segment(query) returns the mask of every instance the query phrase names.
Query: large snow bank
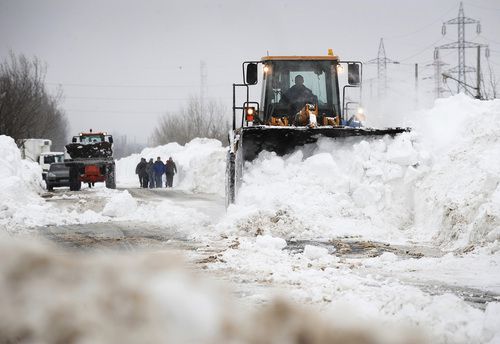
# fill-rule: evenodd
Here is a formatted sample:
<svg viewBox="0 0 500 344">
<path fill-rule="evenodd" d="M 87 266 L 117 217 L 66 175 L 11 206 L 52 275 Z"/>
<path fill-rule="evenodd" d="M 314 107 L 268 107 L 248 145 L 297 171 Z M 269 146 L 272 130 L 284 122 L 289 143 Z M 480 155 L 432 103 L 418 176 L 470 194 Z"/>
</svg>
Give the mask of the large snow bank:
<svg viewBox="0 0 500 344">
<path fill-rule="evenodd" d="M 498 241 L 500 237 L 500 100 L 484 102 L 473 100 L 463 95 L 437 101 L 434 108 L 423 114 L 420 129 L 423 136 L 423 143 L 434 148 L 435 162 L 432 169 L 417 186 L 415 193 L 415 234 L 426 236 L 432 235 L 442 243 L 452 248 Z"/>
<path fill-rule="evenodd" d="M 42 189 L 42 171 L 38 164 L 22 159 L 19 149 L 11 137 L 0 135 L 0 226 L 8 231 L 11 223 L 16 223 L 21 224 L 25 222 L 31 223 L 33 219 L 29 213 L 38 213 L 43 204 L 43 200 L 38 196 Z"/>
<path fill-rule="evenodd" d="M 224 195 L 224 179 L 226 150 L 218 140 L 197 138 L 183 146 L 173 143 L 152 148 L 145 148 L 141 153 L 132 155 L 121 159 L 116 162 L 117 181 L 119 185 L 138 187 L 139 185 L 138 177 L 135 173 L 136 166 L 142 157 L 149 161 L 151 157 L 155 162 L 158 156 L 164 162 L 171 156 L 176 164 L 178 172 L 174 178 L 174 187 L 191 192 L 206 193 L 212 193 Z"/>
<path fill-rule="evenodd" d="M 444 247 L 455 248 L 478 244 L 498 242 L 500 229 L 500 101 L 478 101 L 462 95 L 438 100 L 432 109 L 417 113 L 414 131 L 393 137 L 365 139 L 353 138 L 343 141 L 324 138 L 283 158 L 265 151 L 254 161 L 246 164 L 241 188 L 235 205 L 230 207 L 226 221 L 219 226 L 220 231 L 238 233 L 269 234 L 285 238 L 330 238 L 335 236 L 352 235 L 383 241 L 429 241 L 437 239 Z"/>
</svg>

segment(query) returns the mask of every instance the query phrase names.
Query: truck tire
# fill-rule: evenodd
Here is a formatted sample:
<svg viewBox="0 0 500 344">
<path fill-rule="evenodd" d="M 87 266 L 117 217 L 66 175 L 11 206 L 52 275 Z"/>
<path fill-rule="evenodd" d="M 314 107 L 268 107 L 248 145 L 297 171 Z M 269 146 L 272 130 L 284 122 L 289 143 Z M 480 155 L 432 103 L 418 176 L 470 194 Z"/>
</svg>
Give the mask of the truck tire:
<svg viewBox="0 0 500 344">
<path fill-rule="evenodd" d="M 70 180 L 70 191 L 79 191 L 81 188 L 81 182 L 79 179 L 79 170 L 78 166 L 70 166 L 69 174 Z"/>
<path fill-rule="evenodd" d="M 115 168 L 115 164 L 113 161 L 113 163 L 106 166 L 106 179 L 105 184 L 106 188 L 113 189 L 117 188 L 116 187 L 116 177 Z"/>
<path fill-rule="evenodd" d="M 235 200 L 235 171 L 236 173 L 235 166 L 235 154 L 231 152 L 228 152 L 226 162 L 226 173 L 225 194 L 226 208 L 231 204 L 233 204 Z"/>
</svg>

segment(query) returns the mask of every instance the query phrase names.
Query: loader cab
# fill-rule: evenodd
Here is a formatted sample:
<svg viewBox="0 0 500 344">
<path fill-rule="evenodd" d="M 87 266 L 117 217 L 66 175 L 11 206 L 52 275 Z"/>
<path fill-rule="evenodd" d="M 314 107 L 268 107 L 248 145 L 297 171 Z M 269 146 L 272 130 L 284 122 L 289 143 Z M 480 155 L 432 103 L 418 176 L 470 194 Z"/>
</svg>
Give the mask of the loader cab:
<svg viewBox="0 0 500 344">
<path fill-rule="evenodd" d="M 261 104 L 261 110 L 259 113 L 259 120 L 263 123 L 268 122 L 271 117 L 287 117 L 294 116 L 298 109 L 304 106 L 306 102 L 317 103 L 319 114 L 330 117 L 334 117 L 341 114 L 337 71 L 338 61 L 335 56 L 311 57 L 302 57 L 301 56 L 284 58 L 276 57 L 266 57 L 262 59 L 263 69 L 263 80 Z M 294 93 L 296 79 L 302 80 L 307 93 L 314 95 L 308 99 L 291 99 L 290 94 Z"/>
<path fill-rule="evenodd" d="M 104 142 L 107 142 L 111 144 L 113 143 L 113 139 L 112 136 L 102 132 L 98 132 L 94 133 L 91 132 L 87 133 L 81 133 L 77 136 L 73 136 L 72 143 L 77 143 L 85 145 L 90 144 L 96 144 Z"/>
</svg>

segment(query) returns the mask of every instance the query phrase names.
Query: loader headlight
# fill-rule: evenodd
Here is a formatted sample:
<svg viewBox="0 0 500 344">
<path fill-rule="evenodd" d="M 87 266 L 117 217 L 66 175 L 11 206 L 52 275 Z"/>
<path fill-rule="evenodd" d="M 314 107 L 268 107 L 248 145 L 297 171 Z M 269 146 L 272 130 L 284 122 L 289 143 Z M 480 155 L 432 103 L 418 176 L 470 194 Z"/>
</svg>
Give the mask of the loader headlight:
<svg viewBox="0 0 500 344">
<path fill-rule="evenodd" d="M 357 109 L 357 114 L 364 114 L 364 109 L 360 107 Z"/>
<path fill-rule="evenodd" d="M 252 122 L 254 119 L 255 114 L 256 110 L 255 107 L 246 107 L 245 110 L 246 118 L 247 122 Z"/>
<path fill-rule="evenodd" d="M 342 65 L 341 64 L 337 64 L 337 72 L 339 73 L 343 73 L 344 69 Z"/>
<path fill-rule="evenodd" d="M 263 67 L 264 74 L 265 72 L 266 74 L 270 71 L 270 67 L 266 65 Z"/>
</svg>

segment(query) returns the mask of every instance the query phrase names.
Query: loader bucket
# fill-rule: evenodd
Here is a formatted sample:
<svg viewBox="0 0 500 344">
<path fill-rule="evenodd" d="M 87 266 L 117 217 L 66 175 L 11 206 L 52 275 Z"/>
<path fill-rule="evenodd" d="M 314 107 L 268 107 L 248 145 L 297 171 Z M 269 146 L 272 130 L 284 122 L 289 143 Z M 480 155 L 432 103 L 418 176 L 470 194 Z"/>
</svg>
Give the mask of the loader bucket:
<svg viewBox="0 0 500 344">
<path fill-rule="evenodd" d="M 112 157 L 112 146 L 110 142 L 99 142 L 95 143 L 87 144 L 75 143 L 71 143 L 65 146 L 68 153 L 72 159 L 85 158 L 95 158 Z"/>
<path fill-rule="evenodd" d="M 271 151 L 281 156 L 295 151 L 297 147 L 316 142 L 320 137 L 339 138 L 381 136 L 388 135 L 393 136 L 400 133 L 410 131 L 410 128 L 390 128 L 382 129 L 343 127 L 320 127 L 316 128 L 302 127 L 287 127 L 256 126 L 241 128 L 240 138 L 243 157 L 243 161 L 253 161 L 261 151 Z"/>
</svg>

